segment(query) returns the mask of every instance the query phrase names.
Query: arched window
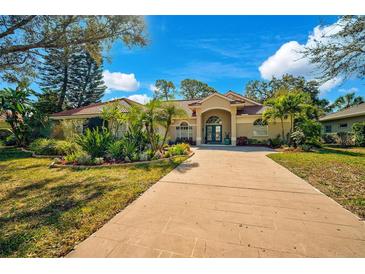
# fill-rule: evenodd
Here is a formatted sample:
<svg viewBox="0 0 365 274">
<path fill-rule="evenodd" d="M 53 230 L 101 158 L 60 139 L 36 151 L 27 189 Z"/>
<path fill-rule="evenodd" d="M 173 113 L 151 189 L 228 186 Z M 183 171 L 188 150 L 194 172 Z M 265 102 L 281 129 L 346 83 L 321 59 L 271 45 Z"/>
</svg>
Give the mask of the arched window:
<svg viewBox="0 0 365 274">
<path fill-rule="evenodd" d="M 211 116 L 207 119 L 206 124 L 220 124 L 218 125 L 222 124 L 222 122 L 220 118 L 216 116 Z"/>
<path fill-rule="evenodd" d="M 268 126 L 267 122 L 260 118 L 260 119 L 255 120 L 253 123 L 253 136 L 258 137 L 268 136 Z"/>
<path fill-rule="evenodd" d="M 260 119 L 255 120 L 253 124 L 254 125 L 263 126 L 267 126 L 268 125 L 266 120 L 265 122 L 264 120 L 260 118 Z"/>
<path fill-rule="evenodd" d="M 181 122 L 179 126 L 176 127 L 176 133 L 177 138 L 180 138 L 180 140 L 186 141 L 192 138 L 192 127 L 186 122 Z"/>
</svg>

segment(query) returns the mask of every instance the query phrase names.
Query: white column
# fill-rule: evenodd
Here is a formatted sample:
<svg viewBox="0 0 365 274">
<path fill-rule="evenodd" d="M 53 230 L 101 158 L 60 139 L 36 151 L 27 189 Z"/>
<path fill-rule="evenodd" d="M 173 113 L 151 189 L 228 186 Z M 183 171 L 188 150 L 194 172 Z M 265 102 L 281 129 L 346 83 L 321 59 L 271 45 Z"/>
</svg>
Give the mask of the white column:
<svg viewBox="0 0 365 274">
<path fill-rule="evenodd" d="M 236 124 L 236 119 L 237 111 L 236 107 L 231 107 L 231 142 L 232 146 L 236 146 L 236 128 L 237 122 Z"/>
<path fill-rule="evenodd" d="M 197 145 L 201 145 L 202 141 L 202 135 L 201 137 L 202 132 L 201 117 L 201 110 L 199 109 L 196 110 L 197 123 L 196 126 L 197 124 L 196 133 L 196 143 Z"/>
</svg>

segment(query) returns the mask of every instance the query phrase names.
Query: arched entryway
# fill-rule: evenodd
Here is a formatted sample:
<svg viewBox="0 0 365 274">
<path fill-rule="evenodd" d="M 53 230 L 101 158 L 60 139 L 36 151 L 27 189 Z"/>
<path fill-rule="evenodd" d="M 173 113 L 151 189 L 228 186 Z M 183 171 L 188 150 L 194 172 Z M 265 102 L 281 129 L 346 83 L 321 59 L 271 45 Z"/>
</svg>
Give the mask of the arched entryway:
<svg viewBox="0 0 365 274">
<path fill-rule="evenodd" d="M 205 124 L 206 130 L 205 129 L 206 135 L 206 143 L 211 144 L 218 144 L 222 143 L 222 119 L 217 116 L 213 115 L 208 118 Z"/>
<path fill-rule="evenodd" d="M 231 113 L 223 109 L 211 109 L 202 113 L 202 130 L 203 144 L 225 144 L 225 138 L 230 138 L 231 134 Z"/>
</svg>

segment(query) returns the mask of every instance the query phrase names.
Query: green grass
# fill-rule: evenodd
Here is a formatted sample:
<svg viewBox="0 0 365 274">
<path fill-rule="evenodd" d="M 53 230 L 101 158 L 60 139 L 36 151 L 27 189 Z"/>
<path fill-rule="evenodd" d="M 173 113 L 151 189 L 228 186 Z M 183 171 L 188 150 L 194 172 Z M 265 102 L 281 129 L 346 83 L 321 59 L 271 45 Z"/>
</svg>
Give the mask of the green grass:
<svg viewBox="0 0 365 274">
<path fill-rule="evenodd" d="M 29 154 L 12 149 L 0 148 L 0 257 L 58 257 L 66 255 L 76 244 L 90 235 L 162 177 L 187 158 L 183 157 L 152 164 L 142 164 L 126 167 L 110 167 L 99 169 L 93 169 L 79 170 L 70 168 L 64 169 L 49 169 L 50 159 L 29 158 Z"/>
<path fill-rule="evenodd" d="M 267 155 L 272 159 L 287 168 L 294 173 L 306 180 L 325 194 L 332 198 L 349 210 L 356 214 L 361 218 L 365 218 L 365 148 L 339 148 L 327 147 L 315 152 L 287 152 Z"/>
</svg>

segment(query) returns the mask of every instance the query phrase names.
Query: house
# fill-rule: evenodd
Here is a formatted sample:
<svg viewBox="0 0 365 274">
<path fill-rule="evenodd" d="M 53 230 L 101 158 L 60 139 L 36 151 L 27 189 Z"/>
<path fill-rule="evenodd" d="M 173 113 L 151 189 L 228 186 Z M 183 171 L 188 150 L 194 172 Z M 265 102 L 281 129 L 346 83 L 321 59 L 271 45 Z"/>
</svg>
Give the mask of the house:
<svg viewBox="0 0 365 274">
<path fill-rule="evenodd" d="M 361 103 L 363 104 L 356 105 L 334 113 L 329 114 L 320 118 L 319 121 L 321 122 L 324 134 L 325 133 L 348 132 L 352 130 L 352 125 L 357 122 L 365 122 L 365 103 Z"/>
<path fill-rule="evenodd" d="M 219 93 L 214 93 L 204 98 L 195 100 L 174 100 L 170 101 L 185 110 L 187 114 L 184 118 L 174 119 L 169 131 L 169 138 L 173 141 L 191 141 L 197 145 L 206 144 L 225 144 L 236 145 L 237 138 L 243 136 L 253 139 L 262 140 L 267 140 L 281 135 L 281 123 L 278 121 L 263 122 L 262 117 L 263 112 L 267 107 L 261 104 L 232 91 L 223 94 Z M 61 112 L 52 115 L 51 119 L 55 120 L 74 119 L 95 119 L 99 119 L 97 123 L 101 123 L 100 116 L 102 109 L 108 102 L 95 104 L 85 107 Z M 119 101 L 124 107 L 126 112 L 131 104 L 139 104 L 131 100 L 125 99 L 119 99 Z M 284 133 L 287 134 L 290 129 L 290 121 L 284 120 Z"/>
</svg>

